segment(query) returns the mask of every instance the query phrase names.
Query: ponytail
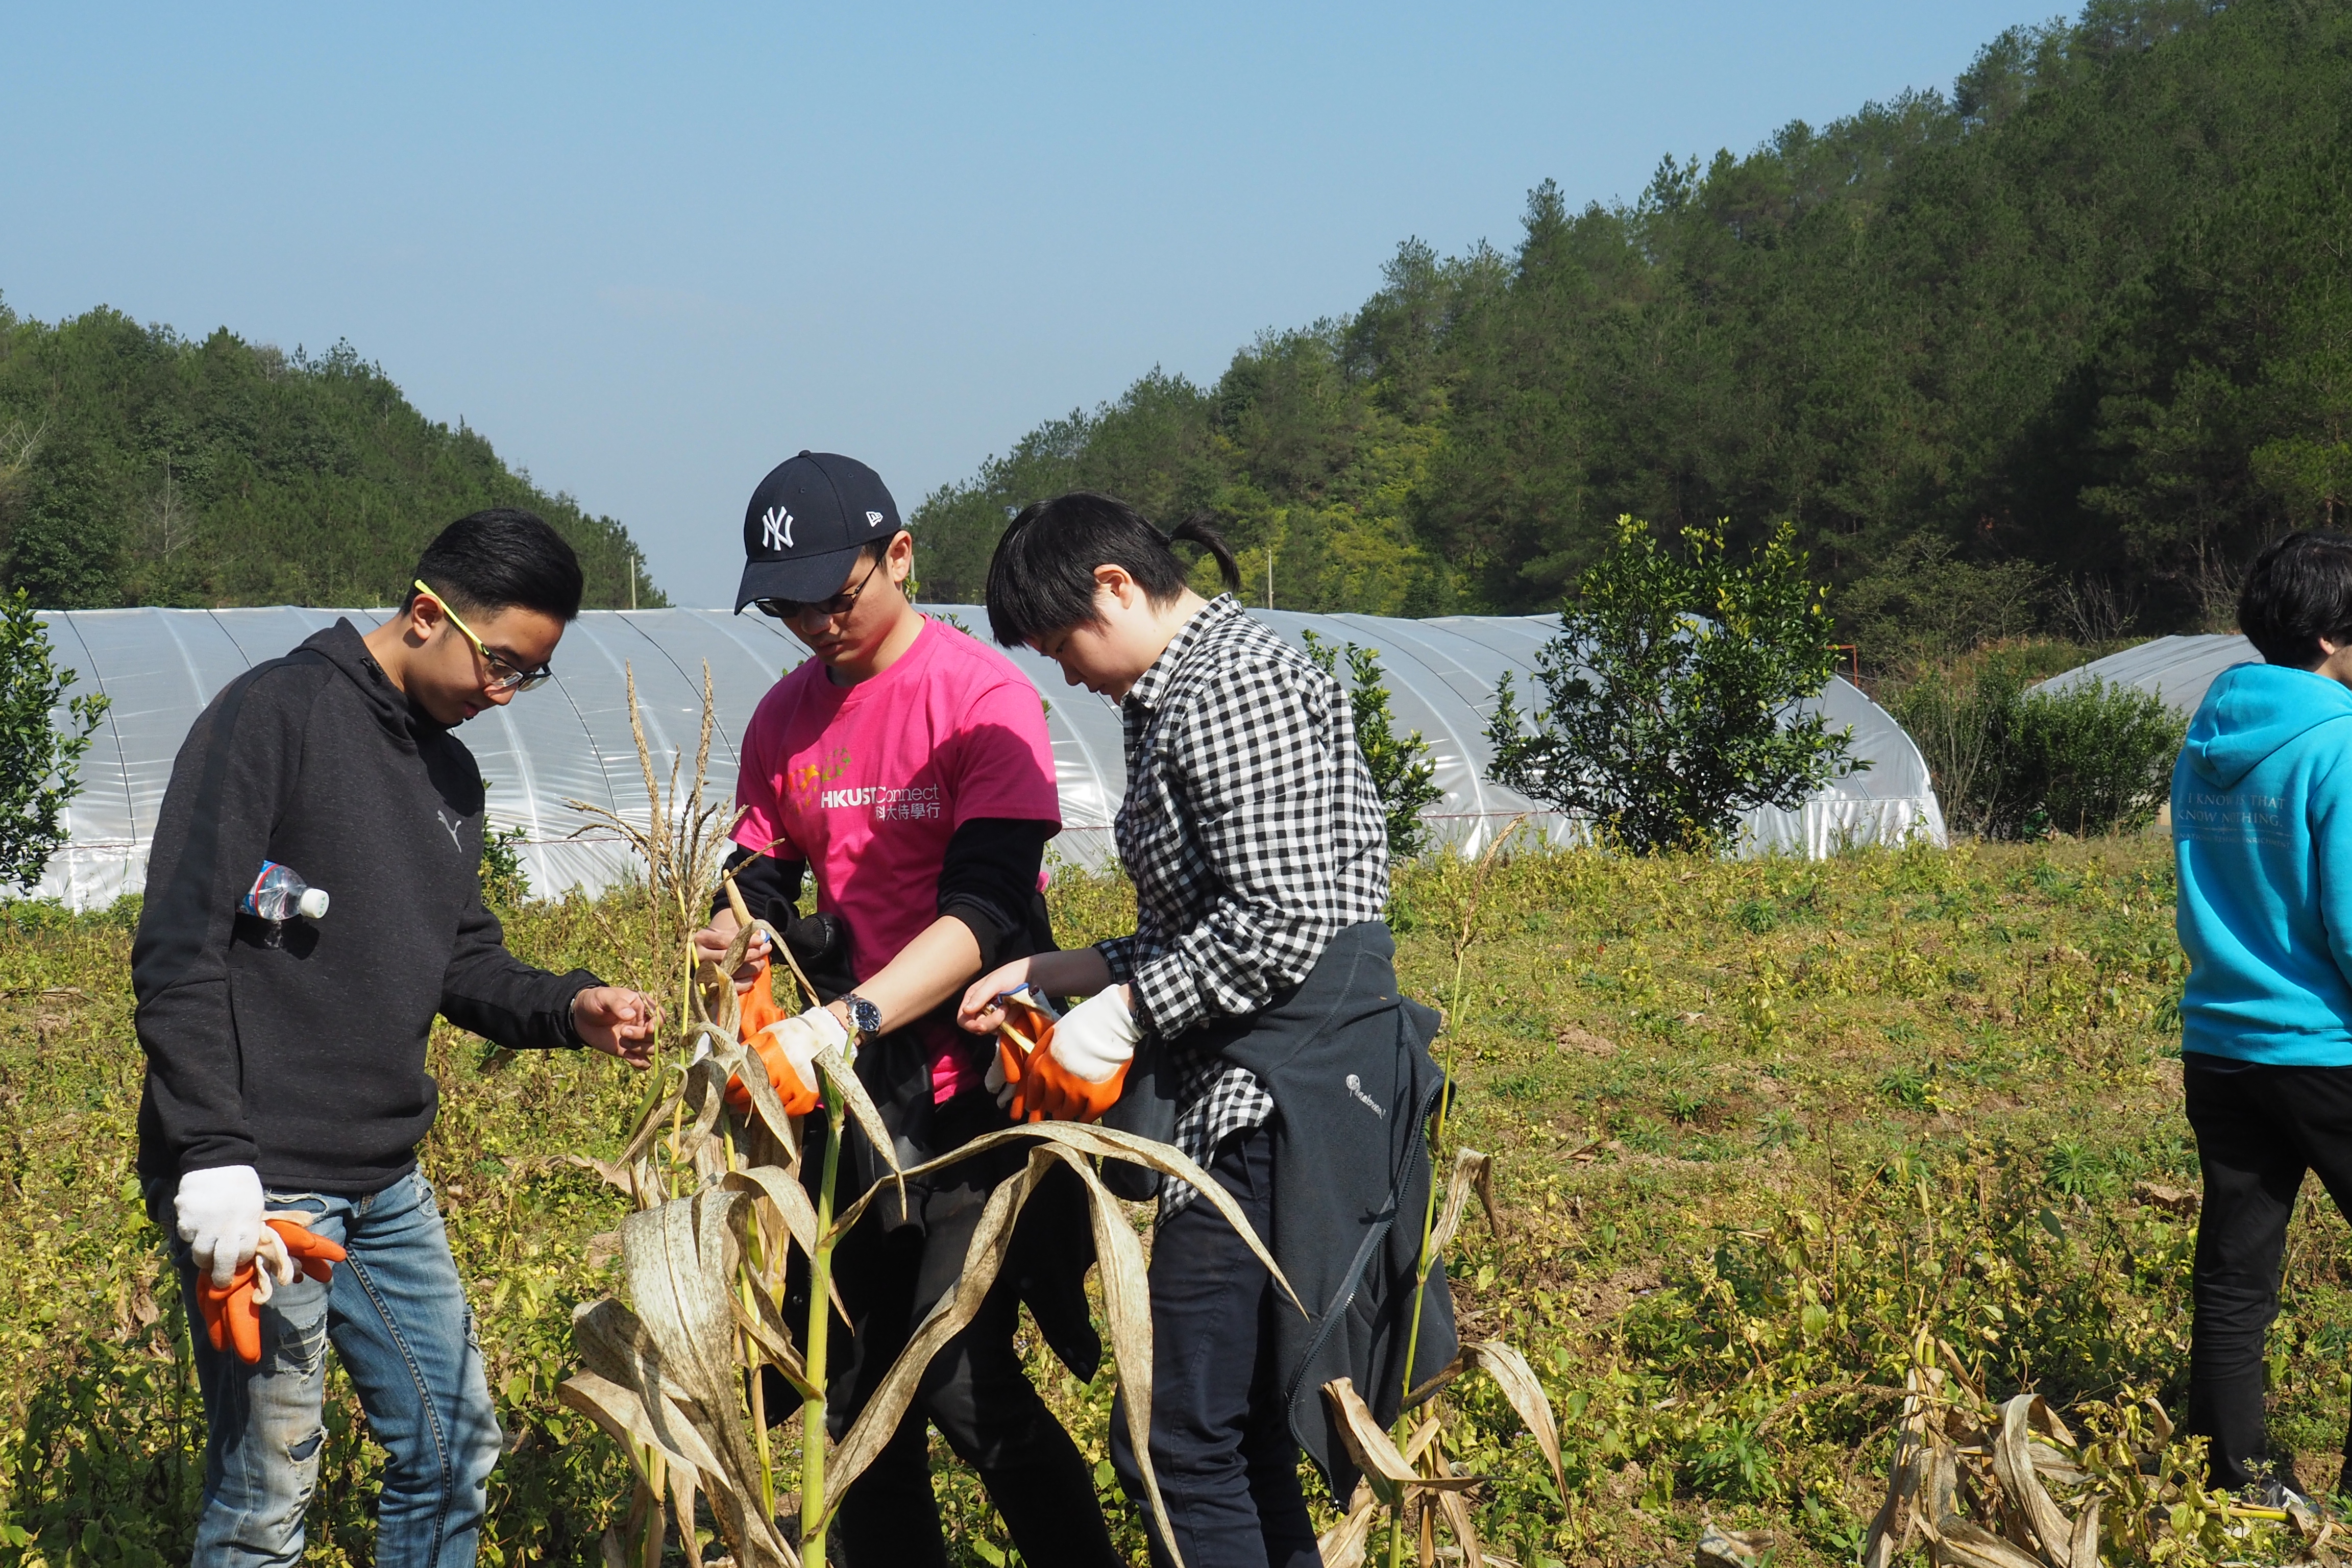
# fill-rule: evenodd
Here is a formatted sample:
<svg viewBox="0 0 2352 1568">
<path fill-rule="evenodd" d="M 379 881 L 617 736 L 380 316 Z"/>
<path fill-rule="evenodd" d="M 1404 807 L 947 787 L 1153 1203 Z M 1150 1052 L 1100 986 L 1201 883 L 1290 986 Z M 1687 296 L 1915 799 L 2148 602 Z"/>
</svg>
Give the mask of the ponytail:
<svg viewBox="0 0 2352 1568">
<path fill-rule="evenodd" d="M 1187 586 L 1190 572 L 1171 546 L 1181 542 L 1198 545 L 1214 559 L 1228 591 L 1239 591 L 1241 575 L 1233 552 L 1203 511 L 1188 518 L 1164 534 L 1129 503 L 1098 492 L 1075 491 L 1025 507 L 1007 526 L 991 560 L 985 596 L 992 636 L 1009 647 L 1097 620 L 1095 572 L 1102 565 L 1117 565 L 1134 579 L 1155 606 L 1171 602 Z"/>
<path fill-rule="evenodd" d="M 1241 575 L 1235 557 L 1224 540 L 1210 522 L 1211 513 L 1204 510 L 1194 514 L 1177 524 L 1164 538 L 1169 546 L 1180 542 L 1192 542 L 1207 551 L 1216 562 L 1226 591 L 1238 594 L 1241 588 Z"/>
</svg>

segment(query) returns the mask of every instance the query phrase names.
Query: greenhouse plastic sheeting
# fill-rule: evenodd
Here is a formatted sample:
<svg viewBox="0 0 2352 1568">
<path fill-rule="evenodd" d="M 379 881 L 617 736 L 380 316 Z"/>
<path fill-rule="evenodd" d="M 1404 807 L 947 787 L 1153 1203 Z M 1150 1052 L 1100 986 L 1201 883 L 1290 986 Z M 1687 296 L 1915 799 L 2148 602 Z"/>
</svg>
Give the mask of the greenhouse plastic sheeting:
<svg viewBox="0 0 2352 1568">
<path fill-rule="evenodd" d="M 461 731 L 488 781 L 492 829 L 522 829 L 521 862 L 536 891 L 600 890 L 637 874 L 628 846 L 569 804 L 583 801 L 643 825 L 651 814 L 628 713 L 627 679 L 634 671 L 646 738 L 665 791 L 676 769 L 691 775 L 706 661 L 719 713 L 707 770 L 710 799 L 730 796 L 738 763 L 733 747 L 761 695 L 806 654 L 776 623 L 758 616 L 674 609 L 585 612 L 563 636 L 551 682 L 473 721 Z M 197 712 L 232 678 L 346 616 L 364 632 L 387 613 L 283 607 L 213 610 L 137 609 L 43 613 L 60 663 L 79 672 L 75 690 L 103 690 L 112 703 L 80 767 L 83 788 L 67 814 L 68 840 L 35 892 L 89 908 L 142 887 L 149 844 L 173 758 Z M 1398 730 L 1422 732 L 1444 795 L 1426 817 L 1441 842 L 1475 853 L 1514 819 L 1557 843 L 1574 840 L 1579 826 L 1483 778 L 1491 752 L 1483 734 L 1497 680 L 1507 670 L 1528 690 L 1536 652 L 1558 632 L 1554 617 L 1450 617 L 1426 621 L 1252 611 L 1293 642 L 1310 629 L 1329 644 L 1356 643 L 1379 649 Z M 1745 821 L 1748 847 L 1820 856 L 1849 845 L 1944 837 L 1943 820 L 1917 750 L 1886 714 L 1844 680 L 1834 679 L 1813 705 L 1854 733 L 1854 753 L 1873 767 L 1825 788 L 1795 811 L 1752 811 Z M 1066 862 L 1094 868 L 1113 859 L 1110 823 L 1125 787 L 1120 716 L 1108 700 L 1066 684 L 1053 663 L 1023 647 L 1009 655 L 1045 697 L 1065 828 L 1054 847 Z M 985 613 L 969 605 L 931 610 L 984 636 Z"/>
<path fill-rule="evenodd" d="M 2238 635 L 2169 636 L 2147 642 L 2054 676 L 2033 689 L 2039 691 L 2059 693 L 2095 679 L 2151 692 L 2184 715 L 2194 714 L 2213 680 L 2224 670 L 2238 664 L 2260 661 L 2261 657 L 2247 638 Z"/>
</svg>

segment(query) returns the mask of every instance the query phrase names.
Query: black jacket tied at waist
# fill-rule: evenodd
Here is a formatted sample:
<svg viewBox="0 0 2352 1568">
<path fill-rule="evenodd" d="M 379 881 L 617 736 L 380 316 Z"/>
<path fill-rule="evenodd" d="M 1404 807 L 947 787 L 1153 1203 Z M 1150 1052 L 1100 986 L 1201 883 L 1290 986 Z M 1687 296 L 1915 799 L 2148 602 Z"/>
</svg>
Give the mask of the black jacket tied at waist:
<svg viewBox="0 0 2352 1568">
<path fill-rule="evenodd" d="M 1395 978 L 1393 941 L 1384 923 L 1368 921 L 1340 930 L 1302 983 L 1253 1016 L 1207 1028 L 1225 1060 L 1249 1069 L 1274 1100 L 1275 1216 L 1268 1248 L 1309 1312 L 1282 1311 L 1276 1336 L 1291 1432 L 1343 1504 L 1359 1477 L 1321 1389 L 1333 1379 L 1347 1376 L 1384 1426 L 1402 1414 L 1419 1250 L 1432 1179 L 1425 1130 L 1444 1081 L 1427 1048 L 1439 1023 L 1434 1011 L 1402 996 Z M 1131 1070 L 1128 1091 L 1107 1122 L 1165 1140 L 1172 1131 L 1174 1112 L 1154 1041 Z M 1422 1384 L 1451 1363 L 1459 1346 L 1443 1262 L 1433 1262 L 1426 1284 L 1412 1377 Z"/>
</svg>

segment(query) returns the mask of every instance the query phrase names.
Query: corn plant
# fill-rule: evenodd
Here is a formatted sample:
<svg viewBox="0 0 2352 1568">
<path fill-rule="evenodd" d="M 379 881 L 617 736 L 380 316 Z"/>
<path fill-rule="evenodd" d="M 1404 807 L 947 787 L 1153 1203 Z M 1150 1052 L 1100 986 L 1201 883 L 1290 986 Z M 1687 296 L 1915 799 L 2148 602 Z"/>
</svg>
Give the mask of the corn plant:
<svg viewBox="0 0 2352 1568">
<path fill-rule="evenodd" d="M 582 805 L 597 823 L 619 829 L 646 862 L 652 896 L 651 961 L 660 971 L 686 953 L 678 1021 L 618 1161 L 577 1157 L 635 1205 L 619 1232 L 627 1297 L 583 1304 L 572 1321 L 581 1369 L 559 1387 L 562 1400 L 591 1418 L 628 1454 L 635 1482 L 625 1524 L 605 1537 L 606 1563 L 657 1568 L 670 1521 L 688 1564 L 700 1568 L 698 1497 L 739 1568 L 822 1568 L 827 1530 L 845 1492 L 897 1430 L 931 1360 L 971 1321 L 1004 1263 L 1022 1209 L 1057 1164 L 1072 1169 L 1089 1197 L 1109 1342 L 1147 1497 L 1164 1540 L 1173 1536 L 1149 1457 L 1152 1345 L 1144 1251 L 1129 1217 L 1097 1173 L 1095 1160 L 1123 1159 L 1192 1184 L 1240 1233 L 1296 1303 L 1296 1295 L 1225 1190 L 1173 1147 L 1096 1126 L 1045 1121 L 988 1133 L 932 1162 L 900 1170 L 889 1133 L 844 1050 L 827 1046 L 814 1053 L 827 1134 L 814 1171 L 804 1168 L 801 1118 L 788 1116 L 742 1033 L 742 1008 L 731 978 L 757 934 L 784 961 L 807 1004 L 816 996 L 777 930 L 751 917 L 728 884 L 740 929 L 722 960 L 696 969 L 689 941 L 717 882 L 724 808 L 706 804 L 701 775 L 714 720 L 707 670 L 702 744 L 691 789 L 660 790 L 630 685 L 632 718 L 653 816 L 644 827 Z M 1024 1168 L 993 1188 L 976 1226 L 956 1289 L 934 1306 L 838 1445 L 829 1443 L 825 1420 L 830 1320 L 842 1307 L 830 1270 L 836 1246 L 875 1205 L 904 1200 L 905 1183 L 1015 1142 L 1029 1147 Z M 890 1178 L 837 1208 L 839 1148 L 853 1120 L 890 1170 Z M 771 1367 L 802 1400 L 797 1456 L 772 1446 L 762 1372 Z M 809 1266 L 809 1312 L 796 1335 L 784 1321 L 788 1264 L 796 1250 Z M 725 1102 L 730 1079 L 744 1086 L 751 1108 L 740 1117 Z M 775 1029 L 803 1028 L 791 1009 Z"/>
<path fill-rule="evenodd" d="M 2000 1403 L 1990 1398 L 1952 1348 L 1923 1326 L 1914 1333 L 1885 1497 L 1863 1544 L 1862 1568 L 1885 1568 L 1914 1545 L 1924 1543 L 1935 1568 L 2100 1568 L 2103 1528 L 2117 1560 L 2148 1563 L 2274 1554 L 2291 1535 L 2317 1562 L 2333 1561 L 2327 1542 L 2337 1528 L 2294 1499 L 2277 1509 L 2242 1505 L 2198 1483 L 2205 1458 L 2202 1439 L 2176 1443 L 2169 1417 L 2153 1398 L 2086 1405 L 2079 1414 L 2088 1435 L 2079 1437 L 2040 1395 L 2025 1391 Z"/>
</svg>

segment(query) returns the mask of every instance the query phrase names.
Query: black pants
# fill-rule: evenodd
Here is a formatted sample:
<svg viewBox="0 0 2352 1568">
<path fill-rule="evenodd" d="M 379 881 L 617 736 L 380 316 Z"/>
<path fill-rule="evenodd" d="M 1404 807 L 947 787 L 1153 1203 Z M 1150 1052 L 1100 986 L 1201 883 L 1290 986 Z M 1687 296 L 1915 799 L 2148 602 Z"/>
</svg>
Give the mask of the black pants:
<svg viewBox="0 0 2352 1568">
<path fill-rule="evenodd" d="M 992 1289 L 971 1323 L 934 1358 L 913 1404 L 890 1442 L 849 1489 L 841 1508 L 837 1535 L 845 1568 L 945 1568 L 948 1559 L 929 1465 L 929 1428 L 935 1424 L 957 1456 L 977 1471 L 1024 1563 L 1034 1568 L 1118 1568 L 1087 1465 L 1034 1388 L 1013 1342 L 1022 1300 L 1010 1268 Z M 836 1280 L 855 1321 L 854 1358 L 835 1413 L 845 1416 L 863 1408 L 925 1314 L 958 1274 L 969 1226 L 888 1229 L 871 1219 L 850 1233 L 836 1254 Z"/>
<path fill-rule="evenodd" d="M 2210 1485 L 2233 1490 L 2265 1476 L 2295 1485 L 2291 1456 L 2276 1463 L 2268 1455 L 2264 1427 L 2264 1341 L 2277 1309 L 2285 1235 L 2306 1171 L 2315 1171 L 2341 1212 L 2352 1216 L 2352 1067 L 2308 1068 L 2268 1066 L 2191 1052 L 2183 1057 L 2187 1112 L 2197 1137 L 2204 1187 L 2193 1271 L 2194 1315 L 2188 1431 L 2210 1439 Z M 2352 1432 L 2347 1432 L 2346 1452 L 2352 1457 Z"/>
<path fill-rule="evenodd" d="M 1285 1309 L 1269 1274 L 1213 1206 L 1199 1198 L 1159 1226 L 1149 1268 L 1155 1362 L 1150 1453 L 1187 1568 L 1320 1568 L 1316 1539 L 1298 1480 L 1299 1448 L 1289 1433 L 1274 1352 L 1273 1314 Z M 1227 1140 L 1208 1167 L 1263 1237 L 1270 1235 L 1274 1205 L 1272 1134 L 1264 1126 Z M 1126 1491 L 1145 1515 L 1155 1563 L 1166 1568 L 1171 1560 L 1150 1521 L 1149 1502 L 1128 1436 L 1123 1395 L 1112 1416 L 1111 1458 Z"/>
</svg>

